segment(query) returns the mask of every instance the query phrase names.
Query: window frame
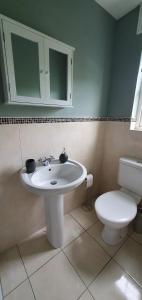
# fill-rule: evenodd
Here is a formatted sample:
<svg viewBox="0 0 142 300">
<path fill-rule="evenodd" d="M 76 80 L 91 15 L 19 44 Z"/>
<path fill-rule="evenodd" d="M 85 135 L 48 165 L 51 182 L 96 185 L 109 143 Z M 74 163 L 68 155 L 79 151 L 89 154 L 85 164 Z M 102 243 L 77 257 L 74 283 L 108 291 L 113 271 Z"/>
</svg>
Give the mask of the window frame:
<svg viewBox="0 0 142 300">
<path fill-rule="evenodd" d="M 131 121 L 130 130 L 142 131 L 142 52 L 141 55 L 139 67 L 139 69 L 137 77 L 136 87 L 135 92 L 133 106 L 131 118 Z"/>
</svg>

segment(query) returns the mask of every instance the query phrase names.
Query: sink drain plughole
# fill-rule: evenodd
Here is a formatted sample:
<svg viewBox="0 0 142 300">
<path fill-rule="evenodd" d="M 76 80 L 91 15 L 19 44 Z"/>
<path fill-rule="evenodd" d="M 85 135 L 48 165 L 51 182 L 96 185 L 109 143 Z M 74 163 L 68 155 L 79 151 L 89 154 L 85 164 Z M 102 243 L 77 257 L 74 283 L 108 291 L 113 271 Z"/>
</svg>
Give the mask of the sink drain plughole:
<svg viewBox="0 0 142 300">
<path fill-rule="evenodd" d="M 49 183 L 52 185 L 56 185 L 57 183 L 57 181 L 55 180 L 53 180 Z"/>
</svg>

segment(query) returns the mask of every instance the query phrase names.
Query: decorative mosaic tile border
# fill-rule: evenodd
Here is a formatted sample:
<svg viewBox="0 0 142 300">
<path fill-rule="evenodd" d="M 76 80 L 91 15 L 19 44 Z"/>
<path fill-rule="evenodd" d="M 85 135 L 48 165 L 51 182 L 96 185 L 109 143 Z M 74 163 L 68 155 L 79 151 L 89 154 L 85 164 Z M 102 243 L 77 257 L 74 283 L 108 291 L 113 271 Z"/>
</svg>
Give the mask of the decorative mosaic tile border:
<svg viewBox="0 0 142 300">
<path fill-rule="evenodd" d="M 122 118 L 104 117 L 95 117 L 73 118 L 44 118 L 46 117 L 39 118 L 41 117 L 37 118 L 29 117 L 30 118 L 22 117 L 24 118 L 10 117 L 0 117 L 0 125 L 7 124 L 24 124 L 41 123 L 57 123 L 74 122 L 82 122 L 99 121 L 115 121 L 126 122 L 130 122 L 130 118 Z"/>
</svg>

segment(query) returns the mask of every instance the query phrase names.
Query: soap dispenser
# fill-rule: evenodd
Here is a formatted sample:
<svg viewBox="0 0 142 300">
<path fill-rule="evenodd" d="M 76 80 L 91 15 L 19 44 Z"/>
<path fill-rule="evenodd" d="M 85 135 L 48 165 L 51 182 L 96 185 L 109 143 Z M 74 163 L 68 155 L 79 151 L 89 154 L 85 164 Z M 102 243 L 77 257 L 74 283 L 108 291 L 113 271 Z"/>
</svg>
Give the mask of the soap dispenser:
<svg viewBox="0 0 142 300">
<path fill-rule="evenodd" d="M 68 156 L 65 150 L 65 148 L 64 148 L 62 153 L 60 154 L 59 159 L 61 163 L 65 163 L 68 159 Z"/>
</svg>

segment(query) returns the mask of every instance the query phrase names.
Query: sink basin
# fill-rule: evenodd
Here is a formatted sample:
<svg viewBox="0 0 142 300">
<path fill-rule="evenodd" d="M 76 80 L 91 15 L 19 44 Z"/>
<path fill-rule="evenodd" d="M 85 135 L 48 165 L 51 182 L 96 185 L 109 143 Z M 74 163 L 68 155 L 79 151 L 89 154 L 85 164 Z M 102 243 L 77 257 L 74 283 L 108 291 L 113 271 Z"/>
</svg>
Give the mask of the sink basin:
<svg viewBox="0 0 142 300">
<path fill-rule="evenodd" d="M 81 184 L 84 180 L 86 176 L 87 173 L 85 167 L 79 163 L 75 161 L 68 161 L 62 165 L 58 160 L 54 160 L 50 165 L 51 166 L 42 166 L 38 167 L 34 173 L 28 174 L 26 172 L 24 168 L 21 173 L 21 177 L 23 182 L 27 187 L 29 189 L 33 192 L 40 194 L 49 195 L 54 193 L 58 194 L 62 194 L 67 192 L 75 188 Z"/>
<path fill-rule="evenodd" d="M 55 160 L 51 162 L 50 166 L 43 166 L 37 167 L 34 173 L 28 174 L 27 175 L 25 167 L 21 170 L 21 178 L 24 185 L 30 191 L 44 196 L 45 202 L 44 200 L 45 206 L 45 215 L 47 226 L 47 236 L 49 241 L 53 247 L 58 248 L 62 246 L 64 237 L 63 236 L 64 216 L 63 197 L 64 193 L 68 192 L 77 187 L 84 181 L 87 174 L 86 168 L 81 164 L 77 162 L 72 160 L 68 160 L 67 162 L 62 164 L 59 160 Z"/>
</svg>

